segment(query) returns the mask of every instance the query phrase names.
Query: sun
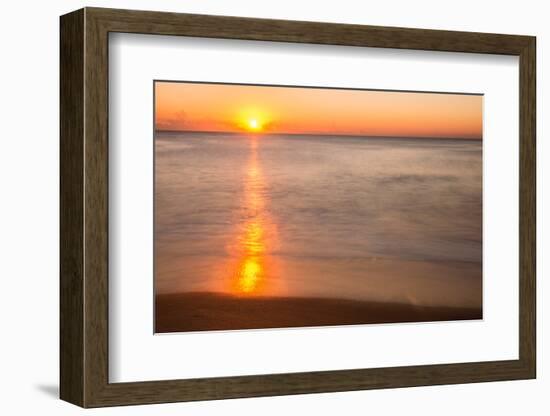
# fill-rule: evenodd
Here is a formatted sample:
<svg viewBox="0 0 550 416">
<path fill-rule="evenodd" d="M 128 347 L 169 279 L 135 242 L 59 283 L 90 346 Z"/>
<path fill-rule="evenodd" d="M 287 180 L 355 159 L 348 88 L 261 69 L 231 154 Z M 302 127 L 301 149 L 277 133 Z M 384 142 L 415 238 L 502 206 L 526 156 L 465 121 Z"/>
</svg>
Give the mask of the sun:
<svg viewBox="0 0 550 416">
<path fill-rule="evenodd" d="M 234 123 L 235 128 L 241 131 L 251 133 L 255 135 L 268 131 L 271 123 L 271 116 L 264 109 L 256 108 L 242 108 L 235 114 Z"/>
<path fill-rule="evenodd" d="M 259 122 L 256 118 L 252 118 L 248 120 L 247 125 L 248 123 L 248 128 L 253 131 L 257 131 L 261 129 L 261 126 Z"/>
</svg>

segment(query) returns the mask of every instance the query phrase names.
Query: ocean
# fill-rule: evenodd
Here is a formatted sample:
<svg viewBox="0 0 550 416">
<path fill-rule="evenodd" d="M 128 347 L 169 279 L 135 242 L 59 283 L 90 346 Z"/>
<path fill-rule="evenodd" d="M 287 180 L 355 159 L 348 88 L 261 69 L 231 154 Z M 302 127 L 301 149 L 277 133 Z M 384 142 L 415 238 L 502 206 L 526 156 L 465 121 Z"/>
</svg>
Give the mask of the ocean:
<svg viewBox="0 0 550 416">
<path fill-rule="evenodd" d="M 348 136 L 276 135 L 188 132 L 157 132 L 155 138 L 155 287 L 157 294 L 200 292 L 215 292 L 246 296 L 310 297 L 408 303 L 412 305 L 482 307 L 482 142 L 475 140 L 410 138 L 379 138 Z"/>
</svg>

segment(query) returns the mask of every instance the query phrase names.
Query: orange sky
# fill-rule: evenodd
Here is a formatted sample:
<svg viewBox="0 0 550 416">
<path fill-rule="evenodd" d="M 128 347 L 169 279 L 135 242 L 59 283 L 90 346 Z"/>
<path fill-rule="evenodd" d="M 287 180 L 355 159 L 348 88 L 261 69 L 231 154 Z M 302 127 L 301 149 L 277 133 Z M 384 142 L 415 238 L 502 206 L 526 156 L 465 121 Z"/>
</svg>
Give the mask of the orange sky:
<svg viewBox="0 0 550 416">
<path fill-rule="evenodd" d="M 155 82 L 156 108 L 156 130 L 169 130 L 227 131 L 231 132 L 254 131 L 268 133 L 362 135 L 370 136 L 482 138 L 482 95 L 443 94 L 311 88 L 274 87 L 242 85 L 169 82 Z"/>
</svg>

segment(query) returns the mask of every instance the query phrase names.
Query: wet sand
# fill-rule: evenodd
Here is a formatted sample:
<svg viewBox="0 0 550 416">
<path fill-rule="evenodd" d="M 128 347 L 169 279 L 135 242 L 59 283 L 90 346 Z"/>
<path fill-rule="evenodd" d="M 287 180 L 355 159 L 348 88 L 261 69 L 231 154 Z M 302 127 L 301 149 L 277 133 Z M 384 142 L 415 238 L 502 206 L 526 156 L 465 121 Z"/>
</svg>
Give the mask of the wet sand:
<svg viewBox="0 0 550 416">
<path fill-rule="evenodd" d="M 466 308 L 423 306 L 417 306 L 409 304 L 387 303 L 324 298 L 278 297 L 256 297 L 240 296 L 211 292 L 194 292 L 181 294 L 164 294 L 156 296 L 155 313 L 155 333 L 175 332 L 247 329 L 321 326 L 359 324 L 468 320 L 482 319 L 482 308 Z"/>
</svg>

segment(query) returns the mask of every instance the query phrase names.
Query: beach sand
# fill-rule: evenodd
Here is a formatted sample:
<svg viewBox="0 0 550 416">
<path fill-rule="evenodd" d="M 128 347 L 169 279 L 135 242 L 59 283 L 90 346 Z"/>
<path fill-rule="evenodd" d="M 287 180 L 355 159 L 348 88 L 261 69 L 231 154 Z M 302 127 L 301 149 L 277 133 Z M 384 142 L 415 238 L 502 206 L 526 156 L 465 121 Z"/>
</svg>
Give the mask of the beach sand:
<svg viewBox="0 0 550 416">
<path fill-rule="evenodd" d="M 385 303 L 343 299 L 292 297 L 251 297 L 209 292 L 194 292 L 179 294 L 160 294 L 156 296 L 155 315 L 155 333 L 198 331 L 246 329 L 321 326 L 359 324 L 440 321 L 455 320 L 470 320 L 483 318 L 481 308 L 457 308 L 451 307 L 417 306 L 409 304 Z"/>
</svg>

